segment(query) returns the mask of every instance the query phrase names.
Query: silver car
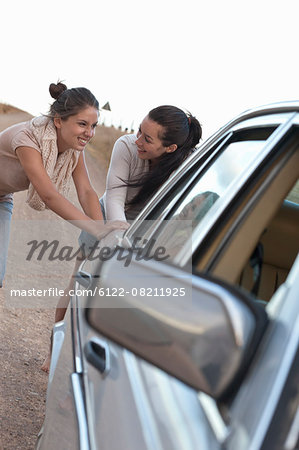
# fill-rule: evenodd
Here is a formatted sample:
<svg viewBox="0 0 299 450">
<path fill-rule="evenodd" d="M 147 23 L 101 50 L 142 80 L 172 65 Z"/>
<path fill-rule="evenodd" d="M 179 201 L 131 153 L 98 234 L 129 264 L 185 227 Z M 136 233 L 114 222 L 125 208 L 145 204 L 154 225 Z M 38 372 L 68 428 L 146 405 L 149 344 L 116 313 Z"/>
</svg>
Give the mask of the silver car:
<svg viewBox="0 0 299 450">
<path fill-rule="evenodd" d="M 299 411 L 299 356 L 298 349 L 299 325 L 299 102 L 288 102 L 262 107 L 243 113 L 212 136 L 173 174 L 116 244 L 99 249 L 98 257 L 85 261 L 77 275 L 74 295 L 65 320 L 54 327 L 53 354 L 49 377 L 45 420 L 36 445 L 39 449 L 162 450 L 215 450 L 298 449 Z"/>
</svg>

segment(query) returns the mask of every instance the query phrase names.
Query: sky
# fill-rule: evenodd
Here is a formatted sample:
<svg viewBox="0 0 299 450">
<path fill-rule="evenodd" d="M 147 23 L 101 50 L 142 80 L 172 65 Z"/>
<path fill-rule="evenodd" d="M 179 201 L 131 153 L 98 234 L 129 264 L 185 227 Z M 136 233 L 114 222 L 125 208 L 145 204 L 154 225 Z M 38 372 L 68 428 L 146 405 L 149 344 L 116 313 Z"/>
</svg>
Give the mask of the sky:
<svg viewBox="0 0 299 450">
<path fill-rule="evenodd" d="M 112 111 L 102 113 L 101 119 L 106 124 L 136 129 L 151 108 L 164 104 L 171 104 L 191 112 L 202 123 L 204 140 L 226 123 L 245 110 L 273 102 L 299 99 L 298 16 L 298 0 L 216 0 L 25 0 L 2 0 L 0 8 L 1 23 L 0 32 L 1 45 L 0 102 L 11 104 L 35 115 L 47 112 L 52 101 L 48 91 L 49 84 L 61 79 L 69 88 L 81 86 L 89 88 L 103 106 L 108 100 Z"/>
</svg>

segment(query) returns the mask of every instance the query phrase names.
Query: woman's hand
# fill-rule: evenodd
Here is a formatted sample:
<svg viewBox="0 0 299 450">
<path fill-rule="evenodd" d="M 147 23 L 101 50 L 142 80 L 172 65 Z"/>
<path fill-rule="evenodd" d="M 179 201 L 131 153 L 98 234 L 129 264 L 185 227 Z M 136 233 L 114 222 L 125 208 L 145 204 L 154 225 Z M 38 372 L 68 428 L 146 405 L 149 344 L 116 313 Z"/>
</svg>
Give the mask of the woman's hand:
<svg viewBox="0 0 299 450">
<path fill-rule="evenodd" d="M 114 220 L 116 221 L 109 221 L 105 224 L 104 225 L 102 221 L 96 221 L 96 224 L 94 232 L 95 237 L 99 240 L 111 232 L 115 230 L 122 230 L 124 231 L 131 225 L 127 222 L 122 221 L 118 220 Z"/>
</svg>

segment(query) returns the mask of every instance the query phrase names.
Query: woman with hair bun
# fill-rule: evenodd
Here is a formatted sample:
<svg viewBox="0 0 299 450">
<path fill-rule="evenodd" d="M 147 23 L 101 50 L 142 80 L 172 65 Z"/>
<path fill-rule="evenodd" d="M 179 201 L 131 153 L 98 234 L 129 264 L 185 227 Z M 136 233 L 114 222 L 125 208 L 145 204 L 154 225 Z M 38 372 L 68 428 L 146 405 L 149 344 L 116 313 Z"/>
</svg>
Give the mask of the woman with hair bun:
<svg viewBox="0 0 299 450">
<path fill-rule="evenodd" d="M 57 84 L 51 84 L 49 88 L 50 94 L 55 100 L 51 106 L 48 115 L 36 117 L 29 121 L 20 123 L 12 126 L 0 133 L 0 287 L 2 287 L 8 250 L 10 223 L 13 206 L 13 192 L 28 190 L 27 203 L 33 208 L 39 211 L 48 208 L 62 218 L 71 222 L 100 239 L 114 229 L 126 229 L 128 224 L 120 221 L 104 225 L 101 209 L 99 208 L 98 197 L 90 183 L 84 160 L 83 152 L 86 145 L 94 135 L 99 113 L 99 103 L 92 93 L 87 89 L 82 87 L 69 89 L 61 82 Z M 71 180 L 73 179 L 82 211 L 73 205 L 67 198 Z"/>
</svg>

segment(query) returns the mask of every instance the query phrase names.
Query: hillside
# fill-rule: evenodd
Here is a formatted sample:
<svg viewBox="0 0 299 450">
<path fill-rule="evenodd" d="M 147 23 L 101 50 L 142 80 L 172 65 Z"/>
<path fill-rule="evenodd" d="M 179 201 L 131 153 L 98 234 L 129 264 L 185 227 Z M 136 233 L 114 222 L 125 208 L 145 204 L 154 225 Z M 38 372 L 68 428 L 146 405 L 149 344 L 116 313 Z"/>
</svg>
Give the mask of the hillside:
<svg viewBox="0 0 299 450">
<path fill-rule="evenodd" d="M 11 105 L 7 104 L 0 103 L 0 114 L 9 114 L 16 113 L 23 114 L 27 114 L 26 112 L 22 110 Z"/>
<path fill-rule="evenodd" d="M 22 110 L 10 105 L 6 104 L 0 103 L 0 131 L 16 123 L 29 120 L 32 118 L 32 115 Z"/>
<path fill-rule="evenodd" d="M 96 129 L 95 135 L 87 147 L 87 149 L 91 156 L 95 158 L 99 162 L 103 164 L 105 169 L 107 170 L 109 165 L 111 153 L 113 146 L 115 142 L 118 138 L 127 133 L 119 129 L 112 127 L 107 127 L 103 125 L 98 125 Z"/>
</svg>

